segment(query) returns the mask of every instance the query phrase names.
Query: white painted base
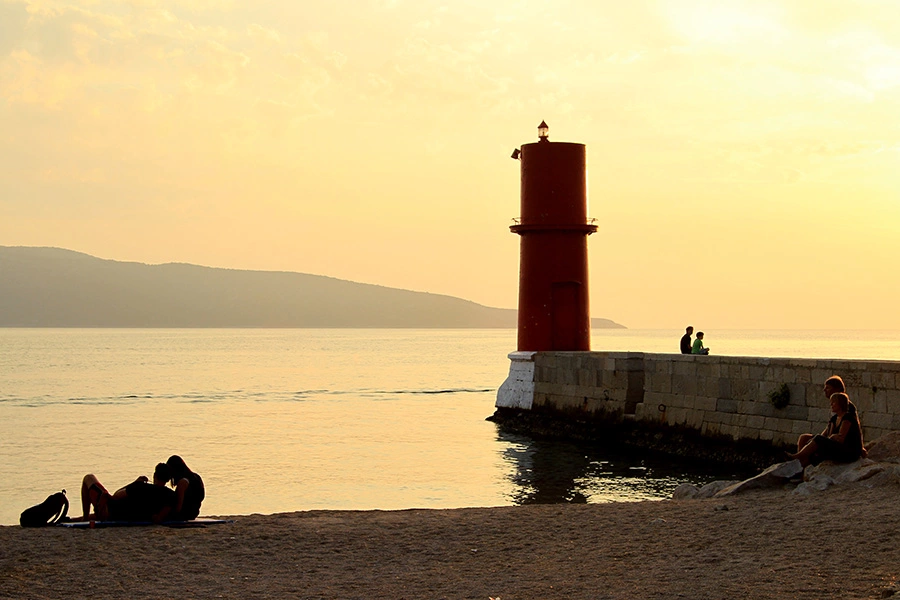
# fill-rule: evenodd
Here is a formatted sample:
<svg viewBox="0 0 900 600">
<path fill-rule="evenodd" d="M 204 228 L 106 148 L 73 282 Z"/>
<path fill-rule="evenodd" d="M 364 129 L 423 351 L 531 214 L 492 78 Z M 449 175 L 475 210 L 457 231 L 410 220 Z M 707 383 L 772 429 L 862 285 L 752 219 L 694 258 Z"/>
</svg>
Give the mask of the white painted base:
<svg viewBox="0 0 900 600">
<path fill-rule="evenodd" d="M 497 400 L 495 406 L 499 408 L 515 408 L 528 410 L 532 408 L 534 393 L 534 358 L 535 352 L 517 352 L 511 352 L 508 356 L 511 362 L 509 374 L 507 378 L 499 388 L 497 394 Z"/>
</svg>

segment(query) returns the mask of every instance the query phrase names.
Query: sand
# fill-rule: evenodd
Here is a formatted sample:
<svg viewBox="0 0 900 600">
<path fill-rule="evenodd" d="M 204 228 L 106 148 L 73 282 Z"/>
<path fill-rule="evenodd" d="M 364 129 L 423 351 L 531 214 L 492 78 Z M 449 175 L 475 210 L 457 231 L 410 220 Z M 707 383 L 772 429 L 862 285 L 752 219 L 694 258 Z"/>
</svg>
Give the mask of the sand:
<svg viewBox="0 0 900 600">
<path fill-rule="evenodd" d="M 442 510 L 370 511 L 317 511 L 270 515 L 235 516 L 235 523 L 194 529 L 156 527 L 82 530 L 0 527 L 0 598 L 198 598 L 471 599 L 740 598 L 879 598 L 889 593 L 900 572 L 900 512 L 897 485 L 870 489 L 862 483 L 801 498 L 787 490 L 757 491 L 726 499 L 581 505 L 550 505 Z"/>
</svg>

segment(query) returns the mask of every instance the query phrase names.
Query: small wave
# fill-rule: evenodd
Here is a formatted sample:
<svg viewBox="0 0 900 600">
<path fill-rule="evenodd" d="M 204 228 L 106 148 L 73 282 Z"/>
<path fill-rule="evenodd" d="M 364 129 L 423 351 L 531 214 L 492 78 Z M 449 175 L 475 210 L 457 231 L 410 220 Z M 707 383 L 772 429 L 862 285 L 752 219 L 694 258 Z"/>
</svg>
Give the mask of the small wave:
<svg viewBox="0 0 900 600">
<path fill-rule="evenodd" d="M 290 391 L 269 390 L 265 391 L 232 390 L 228 391 L 177 393 L 133 393 L 102 397 L 81 396 L 73 397 L 54 397 L 50 396 L 20 397 L 9 395 L 0 398 L 0 405 L 39 408 L 46 406 L 63 404 L 85 406 L 129 405 L 150 402 L 198 404 L 222 403 L 248 401 L 253 402 L 306 402 L 317 398 L 321 400 L 328 396 L 371 399 L 377 401 L 389 400 L 393 397 L 404 396 L 420 396 L 495 393 L 495 388 L 465 388 L 406 389 L 317 389 Z"/>
<path fill-rule="evenodd" d="M 483 393 L 494 392 L 495 388 L 451 388 L 449 389 L 425 390 L 400 390 L 388 392 L 382 392 L 389 394 L 446 394 L 469 393 Z"/>
<path fill-rule="evenodd" d="M 41 406 L 56 404 L 87 405 L 118 405 L 137 404 L 136 399 L 131 399 L 127 397 L 77 397 L 64 400 L 51 400 L 40 403 Z"/>
<path fill-rule="evenodd" d="M 458 388 L 436 389 L 407 389 L 391 390 L 369 389 L 364 389 L 336 390 L 301 390 L 293 393 L 295 397 L 308 397 L 314 395 L 353 395 L 369 397 L 375 396 L 394 395 L 423 395 L 446 394 L 469 393 L 492 393 L 496 391 L 496 388 Z"/>
</svg>

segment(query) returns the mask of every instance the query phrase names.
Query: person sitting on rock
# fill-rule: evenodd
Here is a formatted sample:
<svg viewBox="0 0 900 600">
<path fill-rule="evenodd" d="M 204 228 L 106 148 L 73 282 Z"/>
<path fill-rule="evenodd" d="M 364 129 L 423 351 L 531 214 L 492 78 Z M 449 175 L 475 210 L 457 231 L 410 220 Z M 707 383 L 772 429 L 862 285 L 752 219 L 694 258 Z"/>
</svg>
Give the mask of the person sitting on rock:
<svg viewBox="0 0 900 600">
<path fill-rule="evenodd" d="M 832 375 L 825 380 L 823 387 L 823 391 L 826 398 L 830 400 L 831 396 L 836 393 L 846 393 L 846 387 L 841 377 L 837 375 Z M 814 437 L 814 434 L 808 433 L 804 433 L 799 436 L 797 448 L 799 453 Z M 858 412 L 856 407 L 852 401 L 849 401 L 848 414 L 856 414 L 858 419 Z M 860 431 L 862 450 L 861 456 L 866 457 L 868 453 L 862 440 L 862 432 Z"/>
<path fill-rule="evenodd" d="M 862 456 L 863 450 L 861 429 L 857 412 L 849 412 L 850 401 L 847 394 L 838 392 L 831 395 L 830 399 L 833 415 L 822 434 L 816 435 L 795 454 L 788 454 L 789 458 L 799 460 L 804 467 L 810 464 L 817 464 L 822 461 L 827 460 L 839 463 L 847 463 L 856 461 Z"/>
</svg>

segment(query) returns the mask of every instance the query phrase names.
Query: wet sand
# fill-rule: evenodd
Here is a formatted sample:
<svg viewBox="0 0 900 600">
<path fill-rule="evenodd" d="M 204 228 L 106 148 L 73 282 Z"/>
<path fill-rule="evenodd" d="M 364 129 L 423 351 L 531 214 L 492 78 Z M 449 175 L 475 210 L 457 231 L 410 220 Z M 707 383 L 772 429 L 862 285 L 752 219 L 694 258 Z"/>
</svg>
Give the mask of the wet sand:
<svg viewBox="0 0 900 600">
<path fill-rule="evenodd" d="M 900 575 L 900 511 L 897 485 L 869 489 L 862 483 L 801 498 L 785 490 L 752 492 L 726 499 L 579 505 L 551 505 L 443 510 L 366 511 L 317 511 L 270 515 L 235 516 L 235 523 L 190 529 L 155 527 L 83 530 L 0 527 L 0 598 L 207 598 L 462 599 L 749 598 L 882 598 Z"/>
</svg>

